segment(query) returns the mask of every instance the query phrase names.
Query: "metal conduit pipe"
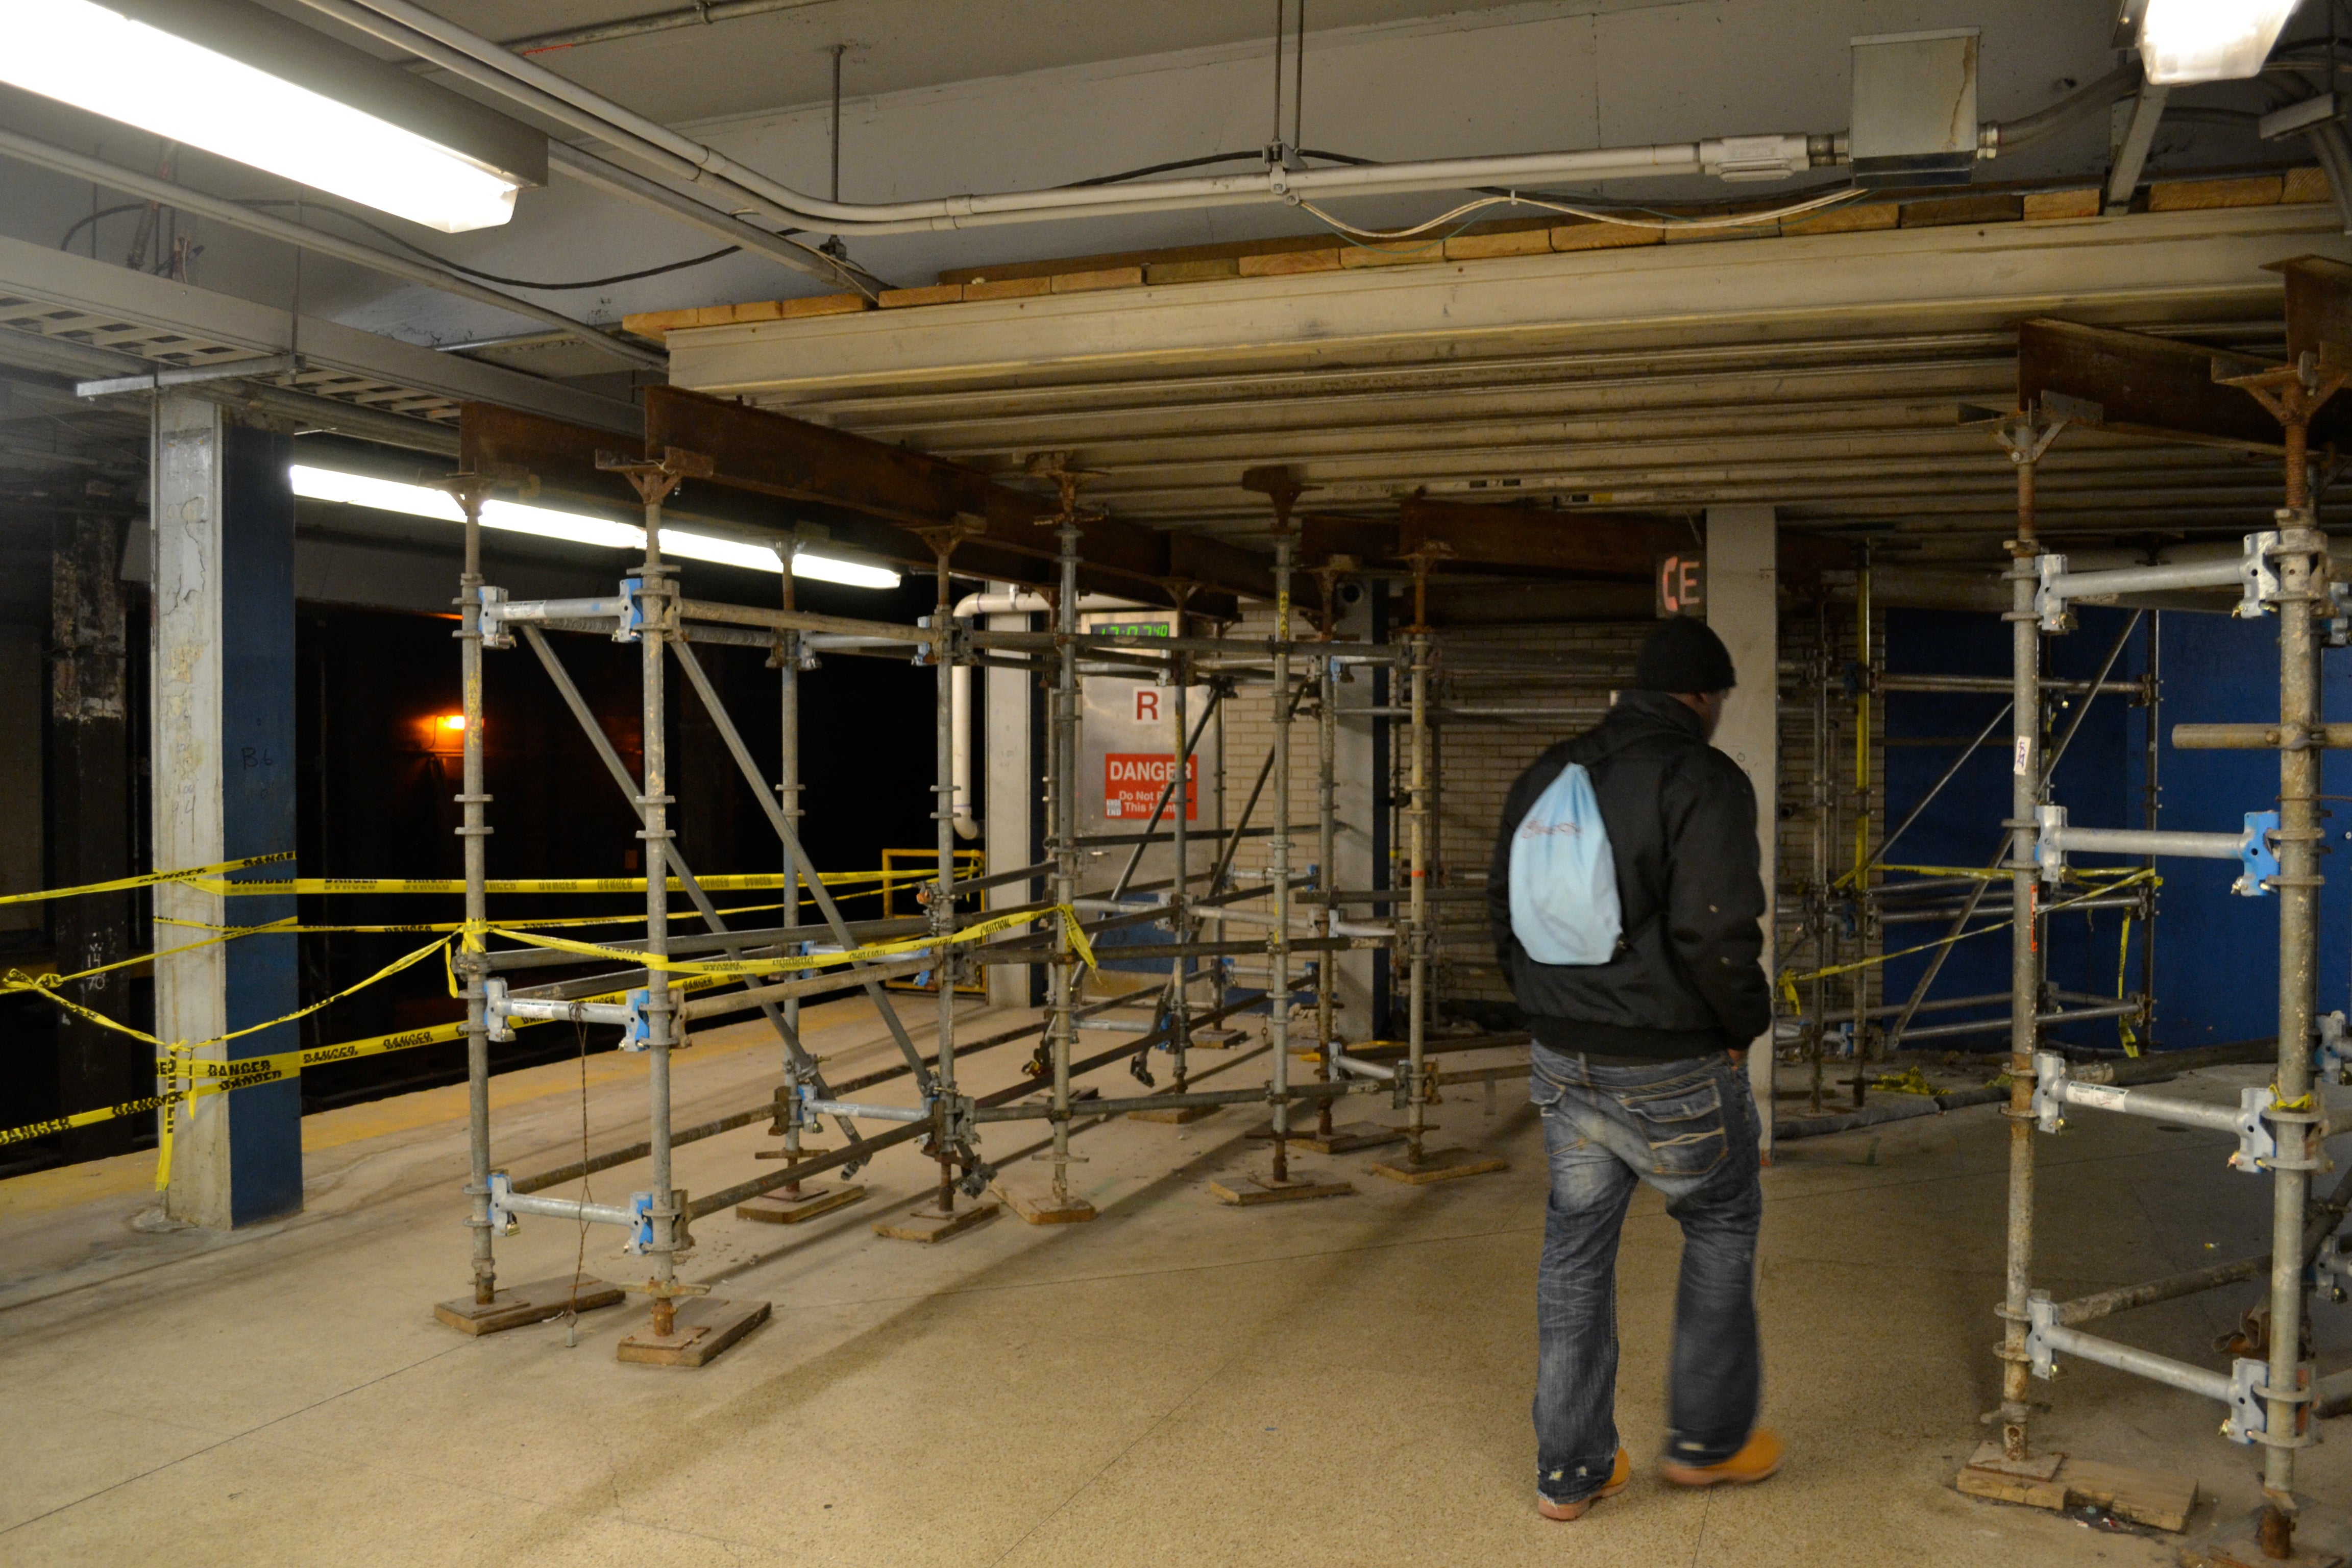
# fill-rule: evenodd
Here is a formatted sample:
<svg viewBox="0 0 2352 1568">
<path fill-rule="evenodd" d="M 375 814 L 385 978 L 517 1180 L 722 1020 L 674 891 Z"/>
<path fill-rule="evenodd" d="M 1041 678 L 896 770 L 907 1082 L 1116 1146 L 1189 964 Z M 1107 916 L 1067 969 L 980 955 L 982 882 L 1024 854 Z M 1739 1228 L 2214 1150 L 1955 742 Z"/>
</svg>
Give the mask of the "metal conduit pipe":
<svg viewBox="0 0 2352 1568">
<path fill-rule="evenodd" d="M 551 309 L 484 285 L 429 263 L 382 250 L 263 213 L 242 204 L 152 175 L 143 174 L 12 132 L 0 131 L 0 153 L 28 163 L 200 216 L 269 238 L 549 324 L 574 339 L 639 368 L 667 372 L 666 353 L 625 340 Z"/>
<path fill-rule="evenodd" d="M 1318 195 L 1362 195 L 1658 175 L 1796 171 L 1841 161 L 1837 135 L 1786 133 L 1604 149 L 1301 170 L 1274 167 L 1250 174 L 1158 181 L 1138 187 L 1075 186 L 1013 193 L 965 194 L 900 203 L 854 204 L 827 200 L 795 190 L 405 0 L 303 0 L 308 4 L 564 122 L 661 170 L 729 195 L 746 195 L 761 210 L 789 223 L 819 225 L 840 233 L 877 234 L 931 231 L 1004 223 L 1280 202 Z M 420 51 L 412 33 L 440 46 L 449 53 Z"/>
</svg>

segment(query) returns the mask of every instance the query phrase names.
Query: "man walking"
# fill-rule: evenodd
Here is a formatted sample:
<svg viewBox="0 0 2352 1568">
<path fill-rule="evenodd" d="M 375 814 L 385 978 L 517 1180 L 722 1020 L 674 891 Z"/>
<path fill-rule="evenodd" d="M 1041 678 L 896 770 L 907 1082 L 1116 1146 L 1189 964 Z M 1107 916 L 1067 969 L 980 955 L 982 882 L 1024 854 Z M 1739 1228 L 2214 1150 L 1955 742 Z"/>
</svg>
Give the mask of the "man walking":
<svg viewBox="0 0 2352 1568">
<path fill-rule="evenodd" d="M 1551 1187 L 1538 1283 L 1538 1367 L 1534 1404 L 1540 1513 L 1571 1521 L 1629 1483 L 1631 1464 L 1615 1431 L 1616 1252 L 1636 1182 L 1657 1187 L 1685 1235 L 1670 1369 L 1664 1480 L 1685 1488 L 1762 1481 L 1780 1467 L 1780 1442 L 1755 1426 L 1762 1381 L 1752 1274 L 1761 1205 L 1758 1112 L 1743 1070 L 1746 1047 L 1771 1024 L 1770 989 L 1760 965 L 1762 913 L 1755 793 L 1740 767 L 1708 744 L 1735 681 L 1726 647 L 1701 621 L 1665 619 L 1643 643 L 1633 684 L 1598 727 L 1550 748 L 1515 784 L 1505 807 L 1486 895 L 1499 960 L 1535 1037 L 1530 1097 L 1542 1111 Z"/>
</svg>

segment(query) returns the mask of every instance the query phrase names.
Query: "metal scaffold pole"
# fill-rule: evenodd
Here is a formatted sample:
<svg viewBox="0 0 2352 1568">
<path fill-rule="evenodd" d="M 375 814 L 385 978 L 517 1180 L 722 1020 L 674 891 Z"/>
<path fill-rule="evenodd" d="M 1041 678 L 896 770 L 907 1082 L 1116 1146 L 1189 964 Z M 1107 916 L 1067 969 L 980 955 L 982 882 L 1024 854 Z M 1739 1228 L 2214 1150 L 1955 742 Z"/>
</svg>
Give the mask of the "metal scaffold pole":
<svg viewBox="0 0 2352 1568">
<path fill-rule="evenodd" d="M 1406 1154 L 1407 1163 L 1421 1164 L 1428 1159 L 1425 1146 L 1427 1092 L 1424 1080 L 1428 987 L 1429 911 L 1427 879 L 1429 822 L 1427 765 L 1429 735 L 1427 693 L 1431 640 L 1420 602 L 1423 584 L 1417 574 L 1415 622 L 1410 636 L 1407 816 L 1409 912 L 1406 926 L 1408 961 L 1407 1060 L 1409 1102 Z"/>
<path fill-rule="evenodd" d="M 1275 1184 L 1288 1182 L 1290 958 L 1288 924 L 1291 907 L 1291 668 L 1293 535 L 1287 522 L 1288 500 L 1277 501 L 1279 520 L 1275 540 L 1276 642 L 1273 661 L 1273 717 L 1274 829 L 1271 846 L 1273 925 L 1269 938 L 1268 1037 L 1272 1054 L 1273 1088 L 1271 1173 Z"/>
<path fill-rule="evenodd" d="M 458 961 L 465 996 L 469 1126 L 468 1226 L 472 1234 L 473 1300 L 479 1308 L 493 1305 L 497 1293 L 493 1230 L 489 1204 L 490 1146 L 488 1031 L 480 929 L 487 920 L 486 807 L 490 798 L 485 789 L 483 726 L 480 510 L 488 487 L 478 476 L 457 476 L 449 485 L 465 515 L 465 561 L 460 590 L 461 700 L 464 725 L 460 835 L 463 853 L 465 934 Z"/>
<path fill-rule="evenodd" d="M 1170 807 L 1174 868 L 1168 905 L 1170 933 L 1180 948 L 1192 942 L 1195 921 L 1187 911 L 1191 889 L 1188 819 L 1197 808 L 1197 793 L 1192 775 L 1192 762 L 1187 700 L 1191 657 L 1178 650 L 1170 658 L 1172 804 Z M 1171 960 L 1168 1016 L 1173 1093 L 1182 1094 L 1187 1089 L 1192 1029 L 1189 983 L 1190 959 L 1181 957 Z M 1181 593 L 1172 627 L 1178 639 L 1185 636 L 1185 617 L 1181 604 L 1187 595 Z"/>
<path fill-rule="evenodd" d="M 1335 937 L 1338 921 L 1335 868 L 1337 831 L 1335 768 L 1337 738 L 1338 662 L 1328 656 L 1318 658 L 1318 851 L 1316 887 L 1321 899 L 1319 931 L 1327 940 Z M 1327 1082 L 1336 1077 L 1335 1059 L 1339 1048 L 1335 991 L 1336 952 L 1327 947 L 1317 960 L 1317 1016 L 1320 1079 Z M 1333 1136 L 1333 1102 L 1327 1097 L 1318 1109 L 1317 1136 L 1328 1146 Z M 1324 585 L 1326 639 L 1331 636 L 1330 612 L 1331 584 L 1327 577 Z"/>
<path fill-rule="evenodd" d="M 938 942 L 931 976 L 936 987 L 937 1120 L 932 1133 L 939 1171 L 937 1209 L 942 1215 L 954 1212 L 954 1149 L 950 1127 L 958 1093 L 955 1074 L 951 936 L 956 927 L 953 895 L 955 866 L 952 680 L 955 663 L 950 563 L 954 540 L 934 537 L 936 591 L 929 657 L 935 672 L 935 811 L 936 880 L 929 895 L 929 927 Z"/>
<path fill-rule="evenodd" d="M 1059 548 L 1055 625 L 1059 638 L 1048 735 L 1054 761 L 1048 809 L 1053 842 L 1055 902 L 1063 909 L 1073 907 L 1077 895 L 1081 852 L 1076 843 L 1076 777 L 1078 677 L 1077 614 L 1080 531 L 1072 491 L 1066 490 L 1057 531 Z M 1051 971 L 1052 1153 L 1051 1203 L 1058 1209 L 1071 1206 L 1068 1181 L 1072 1061 L 1076 1028 L 1075 1015 L 1077 961 L 1066 926 L 1056 926 L 1055 959 Z"/>
<path fill-rule="evenodd" d="M 780 724 L 778 798 L 781 815 L 797 829 L 803 813 L 800 745 L 802 632 L 792 629 L 777 630 L 774 658 L 779 670 L 779 711 Z M 798 868 L 788 848 L 782 852 L 783 884 L 780 921 L 786 929 L 799 924 L 802 903 Z M 780 1104 L 773 1124 L 781 1128 L 784 1141 L 783 1156 L 788 1164 L 798 1161 L 803 1148 L 804 1119 L 793 1104 Z M 780 585 L 781 607 L 788 613 L 795 608 L 796 593 L 793 563 L 799 547 L 796 542 L 786 542 L 778 548 L 782 568 Z M 787 1043 L 783 1060 L 784 1084 L 778 1095 L 787 1100 L 797 1092 L 800 1079 L 793 1050 Z M 801 1016 L 801 999 L 793 995 L 781 1004 L 787 1032 L 797 1039 Z M 787 1204 L 803 1197 L 801 1183 L 794 1179 L 781 1189 L 781 1198 Z"/>
<path fill-rule="evenodd" d="M 646 877 L 646 952 L 657 958 L 667 956 L 668 900 L 667 751 L 666 671 L 664 660 L 665 615 L 669 596 L 659 546 L 661 492 L 648 490 L 645 507 L 646 553 L 641 571 L 640 599 L 646 609 L 640 637 L 642 655 L 642 777 L 644 863 Z M 678 1203 L 673 1189 L 670 1136 L 670 1054 L 674 1038 L 674 1004 L 664 973 L 649 971 L 647 982 L 649 1133 L 654 1228 L 652 1247 L 656 1282 L 665 1286 L 675 1282 L 678 1241 L 676 1234 Z M 671 1299 L 655 1297 L 655 1332 L 667 1335 Z"/>
<path fill-rule="evenodd" d="M 2012 661 L 2013 751 L 2010 829 L 2011 1000 L 2009 1124 L 2009 1169 L 2000 1421 L 2003 1454 L 2012 1461 L 2027 1457 L 2030 1363 L 2027 1354 L 2034 1215 L 2033 1058 L 2038 1038 L 2039 961 L 2035 816 L 2043 784 L 2041 731 L 2041 636 L 2036 611 L 2035 466 L 2063 423 L 2045 424 L 2021 414 L 1999 434 L 2017 474 L 2017 531 L 2009 547 L 2011 556 Z"/>
</svg>

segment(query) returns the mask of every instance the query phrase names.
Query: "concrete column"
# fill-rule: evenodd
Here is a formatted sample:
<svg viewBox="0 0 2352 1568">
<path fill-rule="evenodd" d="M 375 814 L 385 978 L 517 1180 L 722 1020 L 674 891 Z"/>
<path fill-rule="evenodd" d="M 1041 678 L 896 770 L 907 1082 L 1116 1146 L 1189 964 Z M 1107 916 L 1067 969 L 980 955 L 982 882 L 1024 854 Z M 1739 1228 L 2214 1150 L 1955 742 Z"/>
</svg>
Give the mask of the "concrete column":
<svg viewBox="0 0 2352 1568">
<path fill-rule="evenodd" d="M 1739 505 L 1707 509 L 1706 547 L 1707 622 L 1729 649 L 1738 682 L 1713 742 L 1739 763 L 1753 784 L 1758 802 L 1759 852 L 1766 898 L 1763 963 L 1769 974 L 1775 967 L 1773 901 L 1776 889 L 1778 769 L 1777 663 L 1778 659 L 1776 510 L 1770 506 Z M 1763 1125 L 1763 1146 L 1769 1155 L 1774 1106 L 1772 1036 L 1769 1028 L 1749 1050 L 1748 1068 Z"/>
<path fill-rule="evenodd" d="M 158 869 L 202 865 L 294 849 L 296 786 L 293 678 L 293 516 L 288 438 L 228 423 L 217 405 L 169 394 L 154 404 L 152 459 L 153 561 L 152 636 L 153 859 Z M 203 1097 L 179 1109 L 166 1207 L 173 1217 L 218 1230 L 299 1211 L 302 1196 L 299 1079 Z M 156 963 L 156 1034 L 163 1041 L 202 1041 L 291 1013 L 298 1005 L 296 937 L 250 936 Z M 294 914 L 292 897 L 221 896 L 165 883 L 155 889 L 156 916 L 216 924 L 257 925 Z M 200 1058 L 236 1060 L 297 1049 L 298 1027 L 283 1026 L 199 1048 Z M 189 927 L 157 924 L 157 950 L 188 942 Z M 247 880 L 287 877 L 295 869 L 290 861 L 240 873 Z"/>
<path fill-rule="evenodd" d="M 1021 670 L 989 668 L 974 672 L 981 684 L 985 779 L 982 804 L 983 840 L 988 868 L 992 871 L 1035 864 L 1034 809 L 1042 784 L 1033 762 L 1034 677 Z M 1021 1007 L 1033 1003 L 1034 969 L 1001 964 L 988 969 L 989 1000 L 993 1005 Z M 1013 907 L 1031 900 L 1034 890 L 1026 884 L 1013 884 L 989 890 L 990 907 Z M 986 619 L 989 630 L 1029 630 L 1033 617 L 1024 614 L 991 616 Z M 988 593 L 1012 592 L 1012 584 L 990 583 Z"/>
</svg>

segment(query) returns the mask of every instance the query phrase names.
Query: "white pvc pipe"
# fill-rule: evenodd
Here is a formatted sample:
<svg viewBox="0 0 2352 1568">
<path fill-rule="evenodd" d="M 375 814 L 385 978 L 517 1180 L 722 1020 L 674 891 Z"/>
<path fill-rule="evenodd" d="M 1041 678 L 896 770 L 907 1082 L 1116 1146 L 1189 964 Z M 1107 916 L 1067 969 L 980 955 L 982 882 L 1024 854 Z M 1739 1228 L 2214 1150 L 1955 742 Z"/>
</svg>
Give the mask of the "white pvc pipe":
<svg viewBox="0 0 2352 1568">
<path fill-rule="evenodd" d="M 900 203 L 848 204 L 801 193 L 405 0 L 305 0 L 315 7 L 346 18 L 360 5 L 488 68 L 471 79 L 544 110 L 550 99 L 569 109 L 563 121 L 668 173 L 699 183 L 707 176 L 800 222 L 813 222 L 842 233 L 924 232 L 1004 223 L 1298 200 L 1318 195 L 1361 195 L 1626 177 L 1718 173 L 1730 177 L 1778 177 L 1810 166 L 1813 139 L 1801 134 L 1774 134 L 1629 147 L 1307 170 L 1265 169 L 1246 174 L 1161 181 L 1125 187 L 1084 186 L 1008 193 L 959 195 Z M 367 29 L 406 48 L 412 45 L 394 32 Z"/>
</svg>

